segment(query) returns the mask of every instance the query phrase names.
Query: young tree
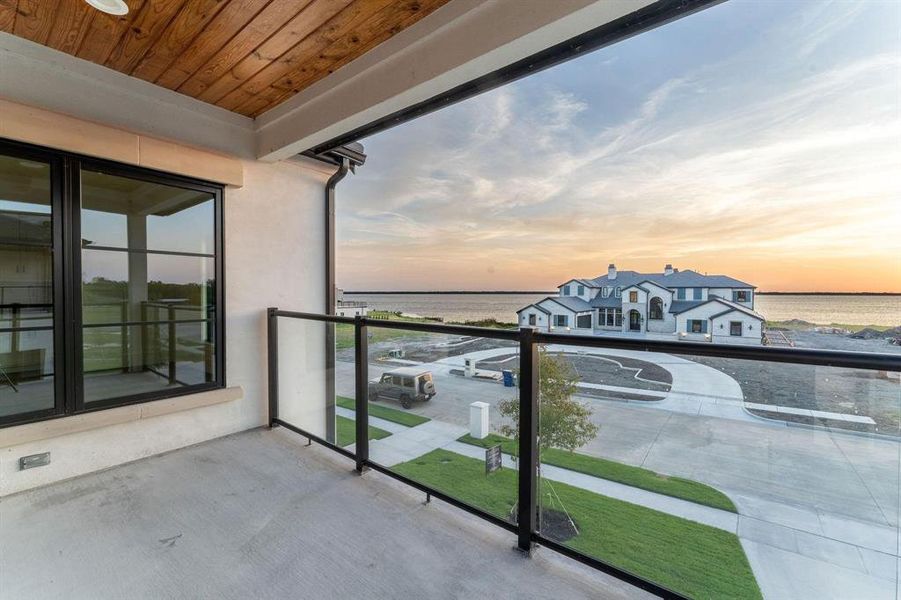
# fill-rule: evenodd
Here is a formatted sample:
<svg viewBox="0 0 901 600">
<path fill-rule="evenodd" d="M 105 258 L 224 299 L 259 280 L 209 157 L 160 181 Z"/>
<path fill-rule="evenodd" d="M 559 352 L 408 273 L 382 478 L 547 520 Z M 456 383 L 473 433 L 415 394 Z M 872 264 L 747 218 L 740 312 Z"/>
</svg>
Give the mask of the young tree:
<svg viewBox="0 0 901 600">
<path fill-rule="evenodd" d="M 572 366 L 565 359 L 549 354 L 545 348 L 539 347 L 539 449 L 558 448 L 572 451 L 588 442 L 597 435 L 598 427 L 589 419 L 592 413 L 591 409 L 573 399 L 578 378 Z M 500 426 L 500 431 L 504 436 L 519 439 L 519 398 L 514 398 L 498 403 L 498 409 L 500 414 L 510 419 L 513 423 Z"/>
</svg>

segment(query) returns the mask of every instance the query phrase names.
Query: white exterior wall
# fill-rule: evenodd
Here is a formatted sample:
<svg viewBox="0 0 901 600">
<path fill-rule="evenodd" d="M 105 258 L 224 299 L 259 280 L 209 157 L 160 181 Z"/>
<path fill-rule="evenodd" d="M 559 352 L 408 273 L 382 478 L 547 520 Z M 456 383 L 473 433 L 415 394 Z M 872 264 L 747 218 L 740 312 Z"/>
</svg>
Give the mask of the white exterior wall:
<svg viewBox="0 0 901 600">
<path fill-rule="evenodd" d="M 650 290 L 647 302 L 646 327 L 648 332 L 661 333 L 674 333 L 676 325 L 675 315 L 669 312 L 672 301 L 673 293 L 669 290 L 651 282 L 646 282 L 640 285 Z M 650 309 L 650 300 L 655 297 L 660 297 L 663 302 L 663 320 L 653 320 L 648 317 Z"/>
<path fill-rule="evenodd" d="M 735 302 L 753 310 L 754 298 L 753 290 L 750 288 L 710 288 L 709 294 L 718 296 L 727 300 L 733 301 L 733 291 L 742 290 L 749 292 L 749 302 Z"/>
<path fill-rule="evenodd" d="M 324 312 L 324 279 L 324 184 L 330 172 L 322 165 L 306 161 L 269 164 L 250 162 L 244 163 L 245 185 L 242 189 L 227 188 L 224 198 L 226 291 L 226 385 L 244 388 L 240 399 L 15 445 L 3 442 L 14 437 L 17 429 L 64 423 L 67 417 L 46 422 L 0 429 L 0 496 L 65 479 L 265 424 L 267 418 L 266 327 L 265 308 L 273 306 L 302 311 Z M 324 339 L 322 330 L 305 338 L 292 353 L 283 342 L 280 359 L 283 367 L 282 394 L 287 399 L 283 406 L 283 416 L 324 422 L 323 385 Z M 18 470 L 19 457 L 50 451 L 50 465 L 23 471 Z M 285 324 L 280 341 L 298 341 Z M 102 418 L 103 410 L 92 415 Z M 193 398 L 188 396 L 171 402 Z"/>
<path fill-rule="evenodd" d="M 592 299 L 596 290 L 586 285 L 573 281 L 571 281 L 558 287 L 558 295 L 562 297 L 567 297 L 563 290 L 567 286 L 571 287 L 569 297 L 576 297 L 588 301 Z M 583 286 L 583 293 L 578 295 L 578 289 L 580 285 Z"/>
<path fill-rule="evenodd" d="M 560 333 L 570 333 L 576 331 L 574 327 L 575 323 L 575 313 L 555 301 L 546 299 L 537 304 L 552 314 L 546 315 L 548 326 L 548 331 Z M 568 318 L 568 327 L 554 327 L 555 315 L 566 315 Z"/>
<path fill-rule="evenodd" d="M 622 304 L 623 318 L 622 331 L 629 331 L 629 314 L 631 310 L 637 310 L 642 318 L 641 327 L 640 331 L 646 331 L 647 322 L 647 311 L 648 293 L 642 289 L 635 286 L 622 289 Z M 629 302 L 630 292 L 637 291 L 638 295 L 637 302 Z"/>
<path fill-rule="evenodd" d="M 519 325 L 522 327 L 536 327 L 547 331 L 549 324 L 548 315 L 534 307 L 529 307 L 519 314 Z M 536 319 L 535 325 L 530 325 L 529 320 L 529 314 L 535 314 Z"/>
<path fill-rule="evenodd" d="M 716 318 L 712 320 L 711 330 L 712 334 L 712 341 L 718 343 L 737 343 L 753 345 L 759 345 L 762 341 L 762 322 L 740 311 L 735 310 L 731 312 Z M 742 337 L 730 335 L 730 323 L 734 321 L 742 322 Z"/>
<path fill-rule="evenodd" d="M 709 318 L 729 309 L 727 306 L 718 302 L 712 302 L 681 313 L 676 316 L 676 331 L 678 338 L 691 341 L 714 341 L 722 343 L 760 343 L 760 321 L 740 311 L 735 310 L 709 323 Z M 686 332 L 687 322 L 695 319 L 708 320 L 708 327 L 707 334 L 694 334 Z M 729 335 L 728 324 L 730 320 L 742 320 L 744 324 L 742 339 Z M 724 329 L 719 329 L 720 323 L 724 323 Z M 753 323 L 753 329 L 748 328 Z"/>
</svg>

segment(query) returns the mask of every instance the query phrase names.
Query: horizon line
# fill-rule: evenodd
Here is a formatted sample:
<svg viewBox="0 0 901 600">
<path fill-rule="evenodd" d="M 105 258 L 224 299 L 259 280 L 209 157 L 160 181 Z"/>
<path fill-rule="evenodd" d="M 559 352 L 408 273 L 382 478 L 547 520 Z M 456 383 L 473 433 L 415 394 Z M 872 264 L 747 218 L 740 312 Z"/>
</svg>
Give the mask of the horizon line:
<svg viewBox="0 0 901 600">
<path fill-rule="evenodd" d="M 556 290 L 551 291 L 519 290 L 377 290 L 356 290 L 352 291 L 344 290 L 343 294 L 417 294 L 421 295 L 436 294 L 510 294 L 556 294 Z M 757 291 L 755 295 L 822 295 L 845 296 L 866 295 L 877 296 L 901 296 L 901 292 L 877 292 L 873 291 L 851 292 L 825 291 Z"/>
</svg>

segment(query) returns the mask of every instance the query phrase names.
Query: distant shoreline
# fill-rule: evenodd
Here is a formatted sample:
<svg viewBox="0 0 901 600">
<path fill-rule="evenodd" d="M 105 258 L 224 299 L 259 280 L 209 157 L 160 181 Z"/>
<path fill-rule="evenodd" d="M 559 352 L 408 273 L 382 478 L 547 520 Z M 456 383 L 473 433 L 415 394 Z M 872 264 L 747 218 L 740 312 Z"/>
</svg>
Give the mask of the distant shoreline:
<svg viewBox="0 0 901 600">
<path fill-rule="evenodd" d="M 344 294 L 355 295 L 468 295 L 514 295 L 533 294 L 538 295 L 545 294 L 549 295 L 556 294 L 558 291 L 531 291 L 524 291 L 344 291 Z M 757 295 L 781 295 L 804 296 L 901 296 L 901 292 L 793 292 L 774 291 L 770 292 L 757 292 Z"/>
</svg>

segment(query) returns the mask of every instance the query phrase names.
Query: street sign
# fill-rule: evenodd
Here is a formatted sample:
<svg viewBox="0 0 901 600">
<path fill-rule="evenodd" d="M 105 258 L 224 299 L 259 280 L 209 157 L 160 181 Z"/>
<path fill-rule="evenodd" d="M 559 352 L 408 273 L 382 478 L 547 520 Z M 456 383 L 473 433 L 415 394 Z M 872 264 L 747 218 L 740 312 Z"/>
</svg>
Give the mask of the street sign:
<svg viewBox="0 0 901 600">
<path fill-rule="evenodd" d="M 485 454 L 485 461 L 486 475 L 491 473 L 500 469 L 502 465 L 502 456 L 501 445 L 497 445 L 486 449 Z"/>
</svg>

